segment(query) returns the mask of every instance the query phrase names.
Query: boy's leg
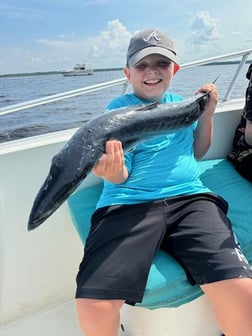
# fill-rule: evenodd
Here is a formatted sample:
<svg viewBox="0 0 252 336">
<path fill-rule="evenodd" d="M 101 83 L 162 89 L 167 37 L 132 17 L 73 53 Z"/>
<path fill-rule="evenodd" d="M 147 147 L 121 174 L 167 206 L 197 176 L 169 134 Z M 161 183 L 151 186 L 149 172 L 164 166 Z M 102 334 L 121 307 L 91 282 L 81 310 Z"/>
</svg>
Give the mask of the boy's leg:
<svg viewBox="0 0 252 336">
<path fill-rule="evenodd" d="M 81 263 L 77 277 L 77 288 L 76 293 L 78 314 L 81 327 L 86 336 L 117 336 L 119 331 L 119 311 L 126 299 L 131 304 L 142 301 L 142 299 L 152 260 L 165 232 L 165 224 L 162 210 L 164 206 L 163 202 L 147 202 L 134 205 L 105 207 L 96 211 L 92 218 L 92 226 L 85 247 L 84 257 Z"/>
<path fill-rule="evenodd" d="M 210 300 L 213 306 L 217 320 L 223 333 L 227 336 L 252 336 L 252 279 L 246 278 L 239 278 L 235 279 L 230 279 L 216 282 L 200 286 Z"/>
<path fill-rule="evenodd" d="M 79 322 L 82 330 L 85 336 L 118 336 L 119 332 L 120 322 L 120 317 L 119 312 L 124 302 L 123 300 L 107 300 L 85 299 L 77 299 L 76 301 L 77 311 Z"/>
<path fill-rule="evenodd" d="M 227 336 L 252 336 L 252 273 L 246 258 L 243 254 L 233 233 L 232 227 L 230 222 L 226 215 L 228 209 L 227 202 L 220 197 L 213 194 L 199 194 L 197 195 L 184 197 L 180 199 L 180 206 L 184 202 L 179 212 L 172 211 L 178 216 L 184 216 L 172 233 L 168 237 L 167 249 L 179 260 L 189 274 L 189 279 L 201 286 L 202 290 L 206 293 L 212 304 L 222 332 Z M 178 210 L 173 208 L 171 203 L 170 210 Z M 171 211 L 168 214 L 171 219 Z"/>
</svg>

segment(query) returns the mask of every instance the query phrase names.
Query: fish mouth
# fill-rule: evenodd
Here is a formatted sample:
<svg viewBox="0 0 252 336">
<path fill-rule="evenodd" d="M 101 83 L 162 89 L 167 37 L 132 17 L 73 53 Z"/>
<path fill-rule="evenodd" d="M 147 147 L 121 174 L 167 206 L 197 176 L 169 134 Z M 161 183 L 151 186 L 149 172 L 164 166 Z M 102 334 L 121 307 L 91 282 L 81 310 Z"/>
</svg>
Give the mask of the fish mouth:
<svg viewBox="0 0 252 336">
<path fill-rule="evenodd" d="M 51 214 L 45 213 L 46 214 L 41 214 L 39 213 L 36 217 L 30 216 L 29 220 L 28 221 L 28 231 L 30 231 L 36 228 L 46 220 L 50 215 Z"/>
</svg>

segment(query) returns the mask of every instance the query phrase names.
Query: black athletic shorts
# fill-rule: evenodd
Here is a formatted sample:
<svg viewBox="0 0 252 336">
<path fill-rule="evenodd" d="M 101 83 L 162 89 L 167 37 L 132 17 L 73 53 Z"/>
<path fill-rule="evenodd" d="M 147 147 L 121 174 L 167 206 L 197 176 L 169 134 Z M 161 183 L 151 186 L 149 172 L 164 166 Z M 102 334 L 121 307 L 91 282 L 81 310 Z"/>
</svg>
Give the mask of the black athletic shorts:
<svg viewBox="0 0 252 336">
<path fill-rule="evenodd" d="M 157 249 L 161 248 L 174 257 L 184 268 L 191 283 L 201 285 L 226 279 L 246 277 L 252 278 L 252 272 L 245 257 L 241 251 L 233 233 L 230 222 L 226 216 L 228 208 L 227 202 L 222 198 L 212 193 L 180 196 L 167 199 L 131 205 L 119 205 L 104 207 L 96 210 L 92 217 L 91 229 L 84 250 L 84 256 L 78 272 L 76 298 L 113 299 L 122 299 L 129 303 L 141 302 L 144 292 L 150 267 Z"/>
</svg>

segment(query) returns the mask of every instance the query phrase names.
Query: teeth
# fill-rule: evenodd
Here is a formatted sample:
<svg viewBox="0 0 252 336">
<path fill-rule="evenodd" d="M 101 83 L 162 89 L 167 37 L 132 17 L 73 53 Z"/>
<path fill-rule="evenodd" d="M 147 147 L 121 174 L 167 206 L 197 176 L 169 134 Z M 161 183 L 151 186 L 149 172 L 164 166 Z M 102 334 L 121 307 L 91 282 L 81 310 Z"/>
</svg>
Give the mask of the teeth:
<svg viewBox="0 0 252 336">
<path fill-rule="evenodd" d="M 146 83 L 151 84 L 155 84 L 159 82 L 161 80 L 157 79 L 156 80 L 152 79 L 154 80 L 149 80 L 145 81 Z"/>
</svg>

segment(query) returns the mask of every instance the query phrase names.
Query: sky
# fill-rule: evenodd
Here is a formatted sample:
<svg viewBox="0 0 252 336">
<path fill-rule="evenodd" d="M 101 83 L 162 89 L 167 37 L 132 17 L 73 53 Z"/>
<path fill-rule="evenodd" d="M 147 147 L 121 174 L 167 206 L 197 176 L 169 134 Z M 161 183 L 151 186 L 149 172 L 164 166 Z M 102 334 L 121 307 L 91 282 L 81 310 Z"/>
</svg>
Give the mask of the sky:
<svg viewBox="0 0 252 336">
<path fill-rule="evenodd" d="M 125 67 L 125 57 L 129 40 L 133 34 L 140 30 L 151 27 L 167 32 L 175 43 L 180 63 L 187 62 L 252 48 L 252 0 L 144 0 L 12 0 L 4 1 L 0 0 L 0 74 L 8 74 L 30 72 L 59 71 L 71 69 L 76 63 L 80 63 L 85 60 L 92 64 L 93 68 L 104 68 Z"/>
</svg>

